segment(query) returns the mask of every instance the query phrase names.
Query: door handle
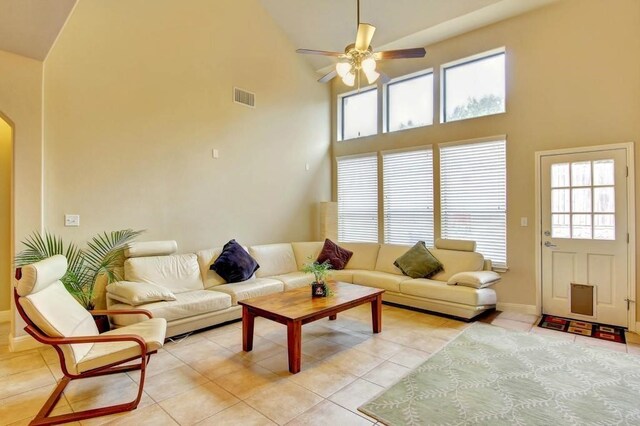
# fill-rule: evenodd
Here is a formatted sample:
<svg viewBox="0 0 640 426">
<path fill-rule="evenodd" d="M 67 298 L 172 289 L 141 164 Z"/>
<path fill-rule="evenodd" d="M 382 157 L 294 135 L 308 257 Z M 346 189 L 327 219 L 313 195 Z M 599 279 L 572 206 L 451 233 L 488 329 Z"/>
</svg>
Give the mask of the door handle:
<svg viewBox="0 0 640 426">
<path fill-rule="evenodd" d="M 558 246 L 554 244 L 553 245 L 550 241 L 546 241 L 544 244 L 544 246 L 549 248 L 556 247 Z"/>
</svg>

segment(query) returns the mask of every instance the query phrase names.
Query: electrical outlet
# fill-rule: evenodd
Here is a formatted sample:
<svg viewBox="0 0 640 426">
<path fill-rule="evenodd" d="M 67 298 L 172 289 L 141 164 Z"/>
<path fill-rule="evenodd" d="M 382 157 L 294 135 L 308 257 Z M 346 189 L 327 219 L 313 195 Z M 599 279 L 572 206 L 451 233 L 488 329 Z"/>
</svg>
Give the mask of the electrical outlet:
<svg viewBox="0 0 640 426">
<path fill-rule="evenodd" d="M 218 159 L 219 158 L 219 154 L 218 149 L 213 149 L 212 152 L 212 156 L 214 159 Z"/>
<path fill-rule="evenodd" d="M 65 214 L 65 227 L 79 227 L 80 225 L 80 216 L 76 214 Z"/>
</svg>

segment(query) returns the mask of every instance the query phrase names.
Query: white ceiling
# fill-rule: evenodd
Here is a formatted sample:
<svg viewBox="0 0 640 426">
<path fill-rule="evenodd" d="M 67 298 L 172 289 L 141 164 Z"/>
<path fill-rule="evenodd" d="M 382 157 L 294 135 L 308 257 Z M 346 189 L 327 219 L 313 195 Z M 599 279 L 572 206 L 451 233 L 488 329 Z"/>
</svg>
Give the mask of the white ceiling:
<svg viewBox="0 0 640 426">
<path fill-rule="evenodd" d="M 375 50 L 417 47 L 422 47 L 525 12 L 548 4 L 556 0 L 361 0 L 361 21 L 375 25 L 376 31 L 372 44 Z M 355 42 L 356 26 L 356 0 L 260 0 L 264 7 L 286 34 L 297 48 L 303 48 L 343 52 L 346 45 Z M 304 55 L 317 71 L 333 63 L 332 58 Z"/>
<path fill-rule="evenodd" d="M 0 50 L 6 51 L 42 61 L 46 57 L 56 38 L 77 0 L 0 0 Z"/>
</svg>

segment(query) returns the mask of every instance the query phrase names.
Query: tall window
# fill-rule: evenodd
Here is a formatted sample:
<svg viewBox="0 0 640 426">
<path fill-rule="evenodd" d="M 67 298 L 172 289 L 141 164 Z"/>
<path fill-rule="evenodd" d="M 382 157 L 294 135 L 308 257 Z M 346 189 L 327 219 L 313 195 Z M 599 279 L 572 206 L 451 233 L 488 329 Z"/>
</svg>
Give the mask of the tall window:
<svg viewBox="0 0 640 426">
<path fill-rule="evenodd" d="M 339 97 L 339 109 L 341 113 L 339 121 L 340 128 L 339 139 L 344 140 L 372 135 L 377 133 L 378 126 L 377 121 L 377 89 L 374 88 L 356 93 L 344 95 Z"/>
<path fill-rule="evenodd" d="M 428 246 L 432 246 L 434 241 L 433 180 L 433 155 L 432 148 L 401 152 L 383 153 L 383 185 L 384 207 L 384 243 L 413 244 L 420 240 L 425 241 Z"/>
<path fill-rule="evenodd" d="M 378 180 L 377 169 L 378 161 L 376 153 L 363 156 L 337 158 L 337 182 L 338 204 L 338 240 L 344 242 L 378 242 Z"/>
<path fill-rule="evenodd" d="M 494 266 L 500 268 L 506 268 L 506 140 L 491 141 L 440 147 L 441 232 L 442 238 L 473 240 L 477 242 L 477 250 L 493 262 Z"/>
<path fill-rule="evenodd" d="M 505 51 L 501 50 L 478 55 L 448 64 L 442 65 L 442 122 L 447 122 L 483 116 L 505 112 Z"/>
<path fill-rule="evenodd" d="M 391 132 L 416 127 L 424 126 L 433 124 L 433 72 L 426 73 L 422 72 L 421 74 L 409 76 L 386 84 L 386 131 Z"/>
</svg>

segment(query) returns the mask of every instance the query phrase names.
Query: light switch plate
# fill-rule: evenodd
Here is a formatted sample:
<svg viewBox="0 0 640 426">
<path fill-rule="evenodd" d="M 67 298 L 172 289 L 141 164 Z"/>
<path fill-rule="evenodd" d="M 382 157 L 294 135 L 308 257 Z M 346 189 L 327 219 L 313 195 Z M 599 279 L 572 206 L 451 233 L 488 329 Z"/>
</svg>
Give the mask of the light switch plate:
<svg viewBox="0 0 640 426">
<path fill-rule="evenodd" d="M 526 217 L 521 217 L 520 220 L 520 226 L 524 227 L 528 226 L 528 218 Z"/>
<path fill-rule="evenodd" d="M 76 214 L 65 214 L 65 227 L 79 227 L 80 225 L 80 216 Z"/>
</svg>

